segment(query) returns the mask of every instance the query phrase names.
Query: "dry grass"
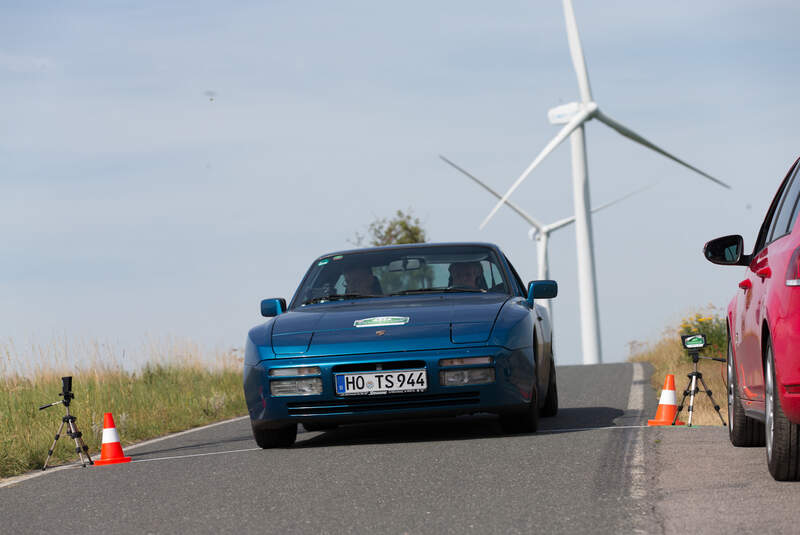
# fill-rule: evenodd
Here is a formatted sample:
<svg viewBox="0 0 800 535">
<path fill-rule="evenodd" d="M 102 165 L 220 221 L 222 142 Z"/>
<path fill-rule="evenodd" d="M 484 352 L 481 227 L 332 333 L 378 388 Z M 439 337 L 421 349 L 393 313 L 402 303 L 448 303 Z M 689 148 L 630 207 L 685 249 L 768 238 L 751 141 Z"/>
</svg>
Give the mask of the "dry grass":
<svg viewBox="0 0 800 535">
<path fill-rule="evenodd" d="M 677 400 L 679 404 L 689 380 L 687 374 L 693 371 L 694 365 L 681 344 L 680 335 L 690 332 L 703 332 L 709 335 L 709 341 L 718 337 L 720 328 L 724 329 L 724 321 L 717 316 L 706 316 L 696 314 L 684 320 L 681 327 L 667 330 L 659 341 L 654 344 L 632 344 L 630 361 L 647 362 L 653 365 L 655 369 L 650 382 L 659 398 L 666 374 L 674 374 L 675 378 Z M 725 379 L 725 364 L 716 361 L 702 360 L 698 364 L 698 369 L 720 407 L 720 410 L 727 423 L 727 401 Z M 701 393 L 695 396 L 693 425 L 721 425 L 721 421 L 707 395 Z M 708 349 L 704 354 L 708 356 L 724 357 L 718 347 Z M 681 414 L 681 421 L 687 421 L 689 397 Z"/>
<path fill-rule="evenodd" d="M 24 374 L 9 370 L 21 357 L 12 343 L 0 344 L 0 477 L 6 477 L 41 467 L 65 411 L 61 404 L 41 411 L 38 406 L 60 400 L 61 375 L 72 375 L 75 398 L 70 408 L 85 441 L 93 455 L 99 451 L 104 411 L 113 413 L 123 445 L 241 415 L 246 413 L 242 389 L 241 360 L 234 351 L 217 354 L 213 366 L 203 362 L 199 350 L 191 344 L 166 343 L 153 346 L 151 362 L 135 370 L 126 369 L 124 356 L 114 353 L 113 348 L 96 343 L 74 346 L 56 343 L 36 348 L 54 364 L 49 369 L 41 364 Z M 54 455 L 55 463 L 76 461 L 73 441 L 62 433 Z M 86 364 L 70 367 L 65 356 L 76 352 Z"/>
</svg>

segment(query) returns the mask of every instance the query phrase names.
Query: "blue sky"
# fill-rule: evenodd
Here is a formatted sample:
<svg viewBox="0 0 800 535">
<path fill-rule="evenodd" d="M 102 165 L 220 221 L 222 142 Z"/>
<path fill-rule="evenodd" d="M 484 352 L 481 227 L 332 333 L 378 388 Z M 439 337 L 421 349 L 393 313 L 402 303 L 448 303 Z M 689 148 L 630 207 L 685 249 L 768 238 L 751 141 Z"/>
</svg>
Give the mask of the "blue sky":
<svg viewBox="0 0 800 535">
<path fill-rule="evenodd" d="M 522 220 L 505 209 L 481 232 L 476 227 L 492 207 L 492 198 L 437 159 L 442 153 L 504 191 L 558 130 L 545 119 L 548 108 L 577 99 L 579 93 L 568 50 L 560 1 L 490 3 L 480 2 L 314 2 L 192 3 L 153 5 L 138 3 L 6 3 L 0 27 L 0 95 L 4 104 L 0 132 L 0 259 L 0 336 L 22 343 L 60 335 L 111 340 L 123 346 L 139 344 L 146 335 L 186 337 L 219 349 L 241 345 L 248 328 L 260 322 L 259 299 L 291 294 L 313 257 L 349 246 L 348 240 L 375 218 L 412 207 L 434 241 L 477 240 L 499 243 L 526 279 L 535 277 L 535 249 Z M 741 232 L 749 248 L 778 183 L 800 151 L 796 22 L 800 9 L 794 2 L 574 2 L 594 96 L 603 111 L 661 146 L 734 187 L 730 193 L 593 121 L 586 129 L 592 203 L 603 203 L 647 183 L 659 182 L 653 189 L 593 217 L 604 359 L 625 360 L 630 340 L 654 340 L 682 315 L 709 303 L 726 306 L 744 269 L 715 267 L 703 260 L 700 250 L 708 238 Z M 568 228 L 551 237 L 551 272 L 562 290 L 555 303 L 556 357 L 563 364 L 580 362 L 574 233 Z M 512 198 L 545 223 L 573 214 L 569 151 L 565 143 L 537 170 Z"/>
</svg>

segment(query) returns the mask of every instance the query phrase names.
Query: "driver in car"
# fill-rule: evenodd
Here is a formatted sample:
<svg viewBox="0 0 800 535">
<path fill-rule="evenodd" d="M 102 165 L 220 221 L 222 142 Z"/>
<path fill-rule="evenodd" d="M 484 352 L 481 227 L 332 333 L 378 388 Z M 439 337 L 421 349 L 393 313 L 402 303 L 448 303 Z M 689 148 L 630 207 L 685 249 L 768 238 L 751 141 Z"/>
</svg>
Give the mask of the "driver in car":
<svg viewBox="0 0 800 535">
<path fill-rule="evenodd" d="M 482 270 L 480 264 L 476 262 L 463 262 L 451 264 L 450 269 L 452 280 L 452 286 L 455 287 L 473 289 L 479 289 L 478 277 L 482 276 Z"/>
</svg>

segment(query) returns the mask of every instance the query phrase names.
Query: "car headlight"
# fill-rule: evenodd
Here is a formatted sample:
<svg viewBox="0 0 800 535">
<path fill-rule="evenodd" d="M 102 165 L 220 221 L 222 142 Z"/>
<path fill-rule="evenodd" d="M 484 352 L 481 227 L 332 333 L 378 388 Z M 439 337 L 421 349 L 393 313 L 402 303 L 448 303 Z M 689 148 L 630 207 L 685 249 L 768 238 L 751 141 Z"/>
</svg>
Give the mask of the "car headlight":
<svg viewBox="0 0 800 535">
<path fill-rule="evenodd" d="M 471 368 L 467 369 L 462 369 L 446 370 L 440 371 L 440 384 L 443 386 L 455 386 L 481 384 L 491 383 L 495 381 L 495 372 L 494 368 Z"/>
<path fill-rule="evenodd" d="M 488 356 L 482 357 L 475 357 L 455 358 L 441 359 L 439 363 L 441 367 L 458 366 L 465 365 L 488 364 L 492 364 L 492 357 Z"/>
<path fill-rule="evenodd" d="M 295 396 L 316 395 L 322 393 L 322 382 L 321 378 L 309 378 L 305 379 L 281 379 L 270 381 L 270 392 L 272 396 Z"/>
<path fill-rule="evenodd" d="M 290 377 L 314 375 L 320 375 L 321 372 L 319 367 L 315 366 L 306 366 L 302 367 L 280 368 L 271 368 L 268 375 L 275 377 Z"/>
</svg>

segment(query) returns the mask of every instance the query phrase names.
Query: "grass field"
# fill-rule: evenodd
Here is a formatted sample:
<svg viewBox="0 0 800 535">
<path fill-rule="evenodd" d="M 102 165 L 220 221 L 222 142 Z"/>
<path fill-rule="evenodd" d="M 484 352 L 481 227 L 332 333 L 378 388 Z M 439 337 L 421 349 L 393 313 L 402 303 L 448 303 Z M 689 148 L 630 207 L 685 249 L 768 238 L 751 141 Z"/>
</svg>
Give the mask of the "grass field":
<svg viewBox="0 0 800 535">
<path fill-rule="evenodd" d="M 693 364 L 686 351 L 681 345 L 680 334 L 706 333 L 710 345 L 701 354 L 717 357 L 725 357 L 727 335 L 724 318 L 716 315 L 714 309 L 710 309 L 703 313 L 697 313 L 683 320 L 680 326 L 666 330 L 661 339 L 653 344 L 634 344 L 629 361 L 650 362 L 655 369 L 650 382 L 659 397 L 667 374 L 674 374 L 675 378 L 677 401 L 680 402 L 689 380 L 687 374 L 693 370 Z M 725 364 L 716 361 L 702 360 L 698 364 L 698 369 L 720 407 L 720 410 L 727 423 L 727 401 L 725 379 Z M 693 425 L 721 425 L 721 421 L 707 395 L 701 393 L 695 397 Z M 687 421 L 688 415 L 687 409 L 689 400 L 687 396 L 686 406 L 681 414 L 681 421 Z"/>
<path fill-rule="evenodd" d="M 62 404 L 40 411 L 38 406 L 60 400 L 61 376 L 72 375 L 75 399 L 70 406 L 71 413 L 78 418 L 76 423 L 93 457 L 100 449 L 104 412 L 112 412 L 123 445 L 245 414 L 246 410 L 242 390 L 241 359 L 233 352 L 212 355 L 213 366 L 201 360 L 196 348 L 174 345 L 153 355 L 153 361 L 134 371 L 128 371 L 119 359 L 110 358 L 73 369 L 58 359 L 64 348 L 57 345 L 52 346 L 54 364 L 51 370 L 40 368 L 26 375 L 6 372 L 17 355 L 10 344 L 0 345 L 0 361 L 4 361 L 6 374 L 0 375 L 0 478 L 16 475 L 42 466 L 65 411 Z M 62 433 L 55 450 L 53 464 L 76 461 L 73 439 Z"/>
</svg>

